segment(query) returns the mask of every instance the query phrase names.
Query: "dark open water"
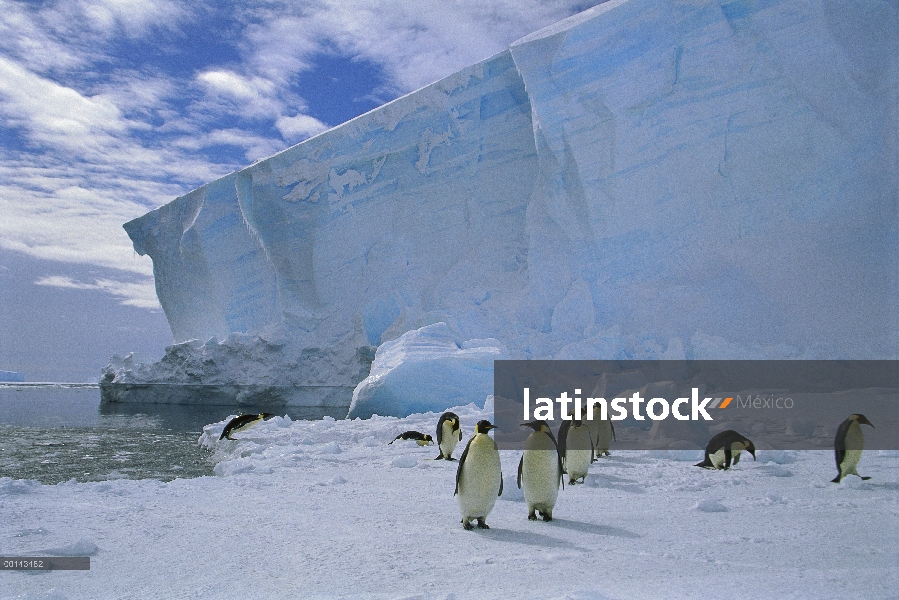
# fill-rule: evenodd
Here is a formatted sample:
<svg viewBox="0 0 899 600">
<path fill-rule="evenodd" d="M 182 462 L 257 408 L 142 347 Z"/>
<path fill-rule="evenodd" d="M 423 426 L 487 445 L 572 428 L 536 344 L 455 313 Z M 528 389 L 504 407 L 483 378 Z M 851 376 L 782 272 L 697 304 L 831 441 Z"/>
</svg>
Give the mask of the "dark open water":
<svg viewBox="0 0 899 600">
<path fill-rule="evenodd" d="M 74 387 L 63 384 L 47 385 L 0 384 L 0 477 L 37 480 L 46 484 L 54 484 L 73 479 L 83 482 L 121 478 L 170 480 L 211 475 L 213 466 L 206 451 L 196 445 L 204 425 L 222 420 L 232 414 L 267 411 L 303 419 L 321 419 L 325 414 L 337 418 L 342 416 L 320 409 L 294 409 L 278 410 L 249 407 L 168 405 L 160 404 L 112 404 L 100 402 L 100 390 L 96 387 Z"/>
</svg>

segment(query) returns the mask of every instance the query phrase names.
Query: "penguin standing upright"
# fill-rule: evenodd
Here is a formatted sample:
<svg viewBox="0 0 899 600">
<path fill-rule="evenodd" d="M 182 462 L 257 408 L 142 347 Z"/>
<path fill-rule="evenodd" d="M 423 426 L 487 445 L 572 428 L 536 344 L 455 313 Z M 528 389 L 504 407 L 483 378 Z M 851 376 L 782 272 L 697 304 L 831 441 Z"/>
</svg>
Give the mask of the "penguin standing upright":
<svg viewBox="0 0 899 600">
<path fill-rule="evenodd" d="M 603 420 L 600 417 L 599 403 L 594 403 L 593 419 L 584 418 L 591 432 L 594 450 L 593 455 L 594 459 L 604 455 L 610 455 L 609 449 L 612 441 L 616 439 L 615 434 L 614 427 L 610 419 Z M 585 416 L 589 414 L 585 406 L 583 413 Z"/>
<path fill-rule="evenodd" d="M 456 476 L 456 486 L 454 494 L 457 498 L 463 526 L 467 530 L 473 529 L 471 519 L 476 519 L 478 528 L 490 529 L 485 520 L 494 507 L 497 497 L 501 495 L 503 486 L 500 457 L 496 443 L 487 433 L 496 427 L 487 420 L 481 420 L 476 425 L 474 436 L 470 439 L 459 461 Z"/>
<path fill-rule="evenodd" d="M 728 469 L 739 462 L 741 452 L 745 450 L 751 454 L 755 460 L 755 448 L 752 442 L 735 431 L 727 430 L 714 435 L 706 447 L 704 460 L 694 466 L 712 469 Z"/>
<path fill-rule="evenodd" d="M 552 521 L 552 512 L 556 503 L 560 484 L 562 484 L 562 466 L 557 444 L 550 428 L 544 420 L 537 420 L 521 424 L 535 430 L 527 438 L 524 451 L 518 467 L 518 487 L 522 489 L 529 511 L 528 520 L 537 520 L 536 512 L 539 511 L 544 521 Z"/>
<path fill-rule="evenodd" d="M 860 476 L 856 469 L 861 457 L 864 446 L 864 437 L 860 425 L 865 424 L 874 427 L 863 414 L 853 414 L 840 424 L 836 433 L 834 444 L 836 463 L 838 470 L 838 476 L 831 481 L 839 484 L 845 475 L 854 474 L 867 481 L 869 476 Z"/>
<path fill-rule="evenodd" d="M 569 484 L 574 485 L 579 478 L 583 481 L 589 470 L 589 466 L 593 459 L 593 448 L 591 432 L 588 426 L 579 419 L 572 418 L 572 420 L 563 420 L 558 433 L 559 454 L 562 460 L 563 471 L 569 475 Z"/>
<path fill-rule="evenodd" d="M 233 441 L 232 434 L 244 431 L 268 418 L 275 416 L 269 413 L 260 413 L 258 414 L 250 414 L 240 415 L 233 418 L 226 424 L 220 436 L 219 440 L 226 438 Z"/>
<path fill-rule="evenodd" d="M 436 435 L 440 453 L 435 460 L 445 459 L 451 461 L 456 459 L 452 459 L 452 453 L 458 443 L 462 439 L 462 435 L 459 416 L 452 412 L 444 412 L 438 420 Z"/>
</svg>

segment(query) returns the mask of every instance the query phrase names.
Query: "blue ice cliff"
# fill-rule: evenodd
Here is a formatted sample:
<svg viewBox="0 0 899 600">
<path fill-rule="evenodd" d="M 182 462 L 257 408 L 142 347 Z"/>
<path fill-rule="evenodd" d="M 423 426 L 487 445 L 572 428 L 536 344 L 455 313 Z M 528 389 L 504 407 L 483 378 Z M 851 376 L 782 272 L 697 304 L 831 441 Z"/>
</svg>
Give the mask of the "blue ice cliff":
<svg viewBox="0 0 899 600">
<path fill-rule="evenodd" d="M 465 363 L 477 374 L 489 358 L 899 358 L 899 203 L 899 20 L 895 3 L 776 0 L 613 0 L 521 39 L 508 50 L 185 195 L 125 225 L 137 251 L 153 258 L 157 293 L 178 344 L 160 364 L 126 368 L 121 358 L 105 370 L 107 384 L 145 380 L 245 385 L 334 386 L 326 402 L 349 404 L 351 391 L 368 372 L 373 350 L 388 344 L 393 361 L 402 335 L 437 323 L 442 340 L 461 352 L 469 340 L 493 339 L 496 343 L 467 354 L 443 347 L 427 378 L 420 369 L 382 368 L 378 349 L 371 376 L 399 378 L 392 400 L 382 383 L 362 383 L 365 398 L 381 398 L 359 414 L 408 412 L 401 395 L 445 368 L 448 377 L 463 380 Z M 485 377 L 472 376 L 462 395 L 483 403 Z M 436 392 L 429 406 L 416 402 L 416 411 L 453 405 Z M 284 402 L 322 403 L 313 395 L 290 399 Z"/>
</svg>

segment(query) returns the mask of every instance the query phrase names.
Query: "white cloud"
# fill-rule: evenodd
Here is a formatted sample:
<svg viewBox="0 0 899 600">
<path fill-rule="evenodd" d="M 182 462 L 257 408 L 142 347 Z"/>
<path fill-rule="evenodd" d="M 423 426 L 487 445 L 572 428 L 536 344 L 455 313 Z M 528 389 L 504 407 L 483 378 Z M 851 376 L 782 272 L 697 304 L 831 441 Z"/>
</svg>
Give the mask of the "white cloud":
<svg viewBox="0 0 899 600">
<path fill-rule="evenodd" d="M 4 114 L 13 120 L 11 124 L 28 128 L 36 137 L 56 143 L 97 132 L 122 132 L 128 127 L 118 108 L 106 99 L 101 97 L 90 98 L 83 96 L 74 90 L 32 73 L 10 60 L 0 57 L 0 96 Z"/>
<path fill-rule="evenodd" d="M 280 117 L 276 120 L 275 125 L 282 135 L 285 140 L 299 140 L 313 136 L 326 130 L 329 127 L 317 119 L 310 116 L 301 114 L 293 117 Z"/>
<path fill-rule="evenodd" d="M 112 33 L 116 27 L 121 27 L 131 37 L 138 37 L 150 33 L 153 28 L 166 27 L 173 27 L 186 16 L 188 4 L 162 0 L 85 0 L 76 4 L 78 12 L 82 12 L 95 28 L 108 35 Z"/>
<path fill-rule="evenodd" d="M 33 281 L 37 285 L 67 289 L 99 291 L 119 299 L 122 305 L 155 310 L 161 309 L 156 296 L 153 279 L 151 278 L 136 282 L 119 281 L 110 279 L 96 279 L 90 283 L 78 281 L 64 276 L 46 276 Z"/>
<path fill-rule="evenodd" d="M 198 79 L 209 87 L 212 91 L 230 96 L 240 101 L 259 100 L 266 93 L 270 93 L 274 87 L 272 83 L 258 78 L 250 80 L 230 71 L 218 70 L 213 70 L 199 74 Z"/>
</svg>

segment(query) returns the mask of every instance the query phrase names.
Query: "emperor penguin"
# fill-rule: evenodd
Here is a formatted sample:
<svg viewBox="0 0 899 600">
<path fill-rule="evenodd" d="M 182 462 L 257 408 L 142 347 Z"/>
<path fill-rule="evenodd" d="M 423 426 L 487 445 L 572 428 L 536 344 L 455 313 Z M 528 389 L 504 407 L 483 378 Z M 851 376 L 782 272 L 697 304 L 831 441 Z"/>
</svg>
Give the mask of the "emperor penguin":
<svg viewBox="0 0 899 600">
<path fill-rule="evenodd" d="M 562 460 L 563 471 L 569 475 L 569 484 L 574 485 L 579 478 L 583 484 L 593 458 L 593 449 L 592 436 L 588 426 L 582 420 L 573 418 L 569 420 L 563 420 L 558 433 L 558 440 L 559 454 Z"/>
<path fill-rule="evenodd" d="M 230 435 L 246 430 L 262 421 L 275 415 L 268 413 L 260 413 L 258 414 L 250 414 L 240 415 L 230 420 L 225 426 L 219 439 L 225 439 L 234 440 Z"/>
<path fill-rule="evenodd" d="M 467 530 L 473 529 L 472 519 L 476 519 L 478 528 L 490 529 L 485 520 L 494 507 L 497 497 L 502 495 L 503 485 L 500 457 L 496 443 L 489 435 L 489 431 L 497 427 L 486 420 L 481 420 L 476 425 L 474 435 L 469 441 L 459 461 L 456 476 L 456 486 L 454 494 L 457 498 L 463 526 Z"/>
<path fill-rule="evenodd" d="M 594 450 L 593 455 L 594 459 L 600 457 L 604 454 L 607 456 L 610 455 L 609 449 L 612 441 L 616 439 L 614 428 L 612 421 L 608 419 L 604 420 L 600 418 L 600 414 L 599 403 L 594 403 L 593 419 L 587 419 L 588 412 L 586 406 L 583 410 L 586 422 L 591 432 Z"/>
<path fill-rule="evenodd" d="M 755 460 L 755 448 L 752 442 L 735 431 L 727 430 L 714 435 L 706 447 L 704 460 L 694 466 L 712 469 L 728 469 L 739 462 L 741 452 L 745 450 L 751 454 Z"/>
<path fill-rule="evenodd" d="M 389 445 L 398 440 L 415 440 L 418 445 L 421 446 L 430 445 L 433 441 L 432 436 L 416 431 L 409 430 L 411 431 L 406 431 L 400 434 L 390 442 L 387 444 Z"/>
<path fill-rule="evenodd" d="M 854 474 L 867 481 L 869 476 L 860 476 L 856 469 L 861 457 L 864 446 L 864 437 L 860 425 L 865 424 L 874 427 L 863 414 L 853 414 L 840 424 L 836 433 L 834 444 L 836 463 L 839 473 L 831 482 L 839 483 L 845 475 Z"/>
<path fill-rule="evenodd" d="M 552 521 L 552 512 L 556 503 L 560 484 L 564 485 L 562 481 L 562 465 L 556 441 L 550 428 L 543 419 L 521 424 L 534 429 L 525 442 L 525 448 L 518 467 L 518 487 L 522 489 L 529 511 L 528 520 L 536 520 L 538 510 L 544 521 Z"/>
<path fill-rule="evenodd" d="M 453 462 L 452 454 L 457 444 L 462 438 L 462 432 L 458 415 L 452 412 L 446 412 L 441 415 L 438 421 L 436 433 L 438 445 L 440 452 L 436 460 L 446 459 Z"/>
</svg>

